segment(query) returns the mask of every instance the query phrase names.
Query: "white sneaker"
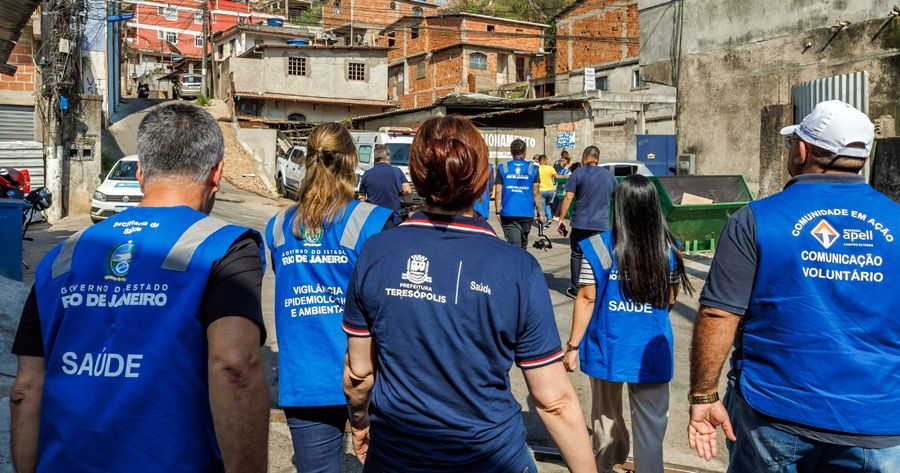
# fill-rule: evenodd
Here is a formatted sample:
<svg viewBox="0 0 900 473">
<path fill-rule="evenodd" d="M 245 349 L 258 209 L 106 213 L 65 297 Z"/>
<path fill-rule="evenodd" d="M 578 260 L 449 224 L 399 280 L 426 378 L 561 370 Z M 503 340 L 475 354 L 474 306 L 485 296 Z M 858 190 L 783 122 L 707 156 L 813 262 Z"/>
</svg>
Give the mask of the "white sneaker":
<svg viewBox="0 0 900 473">
<path fill-rule="evenodd" d="M 559 217 L 553 217 L 553 219 L 551 220 L 555 221 L 559 221 Z"/>
</svg>

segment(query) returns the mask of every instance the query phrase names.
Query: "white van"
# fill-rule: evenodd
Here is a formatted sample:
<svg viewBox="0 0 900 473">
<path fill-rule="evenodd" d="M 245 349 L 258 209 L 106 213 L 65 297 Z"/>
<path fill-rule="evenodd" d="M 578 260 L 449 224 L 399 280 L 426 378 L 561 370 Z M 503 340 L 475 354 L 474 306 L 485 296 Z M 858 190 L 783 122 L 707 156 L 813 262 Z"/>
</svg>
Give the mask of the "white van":
<svg viewBox="0 0 900 473">
<path fill-rule="evenodd" d="M 374 155 L 373 151 L 376 144 L 386 145 L 390 153 L 391 164 L 399 168 L 410 181 L 410 177 L 408 165 L 410 148 L 415 134 L 414 129 L 401 127 L 383 127 L 376 131 L 363 131 L 357 130 L 351 131 L 356 147 L 358 159 L 356 170 L 357 182 L 367 170 L 374 166 Z"/>
</svg>

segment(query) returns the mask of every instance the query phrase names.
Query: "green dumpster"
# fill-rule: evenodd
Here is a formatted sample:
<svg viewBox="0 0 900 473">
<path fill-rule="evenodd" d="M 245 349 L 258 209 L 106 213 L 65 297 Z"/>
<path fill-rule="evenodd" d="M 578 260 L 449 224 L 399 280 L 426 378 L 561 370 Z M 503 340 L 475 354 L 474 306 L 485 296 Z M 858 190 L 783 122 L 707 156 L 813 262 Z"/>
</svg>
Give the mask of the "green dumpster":
<svg viewBox="0 0 900 473">
<path fill-rule="evenodd" d="M 689 252 L 714 250 L 723 226 L 731 215 L 754 199 L 743 176 L 660 176 L 651 178 L 655 185 L 660 198 L 661 208 L 670 229 L 676 238 L 684 243 L 684 251 Z"/>
<path fill-rule="evenodd" d="M 676 238 L 683 243 L 685 252 L 714 250 L 722 229 L 728 218 L 740 208 L 754 199 L 743 176 L 648 176 L 657 188 L 663 214 L 670 229 Z M 566 178 L 556 179 L 557 187 L 557 195 L 560 200 L 564 199 Z M 610 228 L 612 228 L 614 205 L 610 205 Z M 571 214 L 574 207 L 574 200 L 567 217 L 571 219 Z M 617 177 L 618 182 L 622 181 L 625 177 Z"/>
</svg>

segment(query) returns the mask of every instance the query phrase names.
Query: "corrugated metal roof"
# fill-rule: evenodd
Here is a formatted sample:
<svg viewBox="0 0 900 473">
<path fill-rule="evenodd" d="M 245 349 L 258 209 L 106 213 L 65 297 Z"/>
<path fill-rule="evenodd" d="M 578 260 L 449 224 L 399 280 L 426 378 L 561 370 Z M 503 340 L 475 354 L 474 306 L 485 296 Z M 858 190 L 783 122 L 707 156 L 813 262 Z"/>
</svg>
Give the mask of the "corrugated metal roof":
<svg viewBox="0 0 900 473">
<path fill-rule="evenodd" d="M 361 99 L 339 98 L 317 97 L 282 94 L 243 92 L 235 92 L 234 95 L 243 99 L 280 100 L 290 102 L 322 104 L 345 105 L 372 106 L 386 108 L 392 108 L 396 106 L 393 103 L 388 101 Z"/>
<path fill-rule="evenodd" d="M 21 32 L 31 17 L 32 14 L 40 3 L 40 0 L 3 0 L 3 13 L 0 17 L 0 73 L 10 75 L 14 75 L 16 70 L 14 66 L 7 64 L 10 54 L 19 38 Z"/>
</svg>

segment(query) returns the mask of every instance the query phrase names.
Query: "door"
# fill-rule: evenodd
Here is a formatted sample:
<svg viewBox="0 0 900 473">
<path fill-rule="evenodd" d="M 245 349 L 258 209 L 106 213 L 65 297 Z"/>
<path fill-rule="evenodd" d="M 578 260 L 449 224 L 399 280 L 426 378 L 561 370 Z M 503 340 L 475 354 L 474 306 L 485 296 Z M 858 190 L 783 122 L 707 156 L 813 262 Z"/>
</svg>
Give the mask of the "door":
<svg viewBox="0 0 900 473">
<path fill-rule="evenodd" d="M 34 106 L 27 106 L 0 105 L 0 141 L 35 141 Z"/>
<path fill-rule="evenodd" d="M 645 164 L 655 176 L 675 175 L 676 148 L 675 135 L 637 135 L 637 160 Z"/>
<path fill-rule="evenodd" d="M 298 190 L 305 174 L 305 149 L 298 147 L 294 147 L 291 151 L 285 167 L 285 177 L 286 185 L 293 189 Z"/>
</svg>

